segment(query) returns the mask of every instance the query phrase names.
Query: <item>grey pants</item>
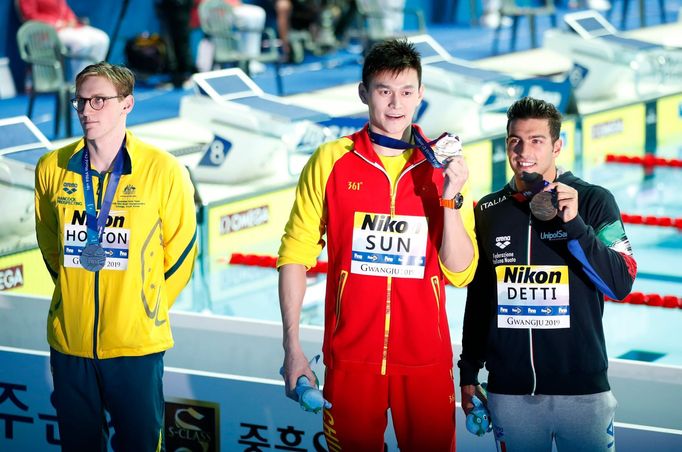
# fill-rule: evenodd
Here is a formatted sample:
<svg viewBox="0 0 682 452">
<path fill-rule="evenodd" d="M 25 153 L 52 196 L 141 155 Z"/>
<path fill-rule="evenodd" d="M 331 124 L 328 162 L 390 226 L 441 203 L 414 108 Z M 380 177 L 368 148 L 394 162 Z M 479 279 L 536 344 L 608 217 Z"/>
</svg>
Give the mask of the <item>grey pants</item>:
<svg viewBox="0 0 682 452">
<path fill-rule="evenodd" d="M 562 395 L 509 395 L 488 393 L 488 404 L 497 440 L 505 443 L 507 452 L 551 452 L 553 440 L 559 452 L 576 451 L 596 452 L 601 451 L 615 452 L 615 442 L 613 422 L 617 402 L 611 391 L 595 394 L 566 396 Z"/>
</svg>

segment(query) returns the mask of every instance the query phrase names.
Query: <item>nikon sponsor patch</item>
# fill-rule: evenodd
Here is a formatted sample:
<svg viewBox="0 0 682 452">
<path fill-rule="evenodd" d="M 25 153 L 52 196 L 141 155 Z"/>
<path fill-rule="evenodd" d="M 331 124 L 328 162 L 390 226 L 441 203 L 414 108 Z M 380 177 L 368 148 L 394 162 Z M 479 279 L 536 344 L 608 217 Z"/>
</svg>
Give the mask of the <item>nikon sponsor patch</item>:
<svg viewBox="0 0 682 452">
<path fill-rule="evenodd" d="M 106 259 L 103 270 L 127 270 L 130 236 L 128 225 L 127 212 L 123 211 L 116 212 L 112 211 L 106 221 L 100 244 L 103 249 Z M 64 227 L 63 235 L 64 253 L 64 266 L 82 268 L 81 261 L 81 255 L 87 243 L 88 238 L 85 211 L 74 210 L 64 216 L 70 220 Z"/>
<path fill-rule="evenodd" d="M 536 266 L 512 265 L 496 267 L 498 298 L 498 328 L 530 328 L 547 329 L 570 328 L 570 314 L 568 272 L 568 266 Z"/>
<path fill-rule="evenodd" d="M 356 212 L 354 220 L 351 273 L 380 276 L 389 276 L 403 278 L 422 278 L 424 274 L 428 225 L 425 217 L 411 216 L 394 216 L 361 212 Z"/>
</svg>

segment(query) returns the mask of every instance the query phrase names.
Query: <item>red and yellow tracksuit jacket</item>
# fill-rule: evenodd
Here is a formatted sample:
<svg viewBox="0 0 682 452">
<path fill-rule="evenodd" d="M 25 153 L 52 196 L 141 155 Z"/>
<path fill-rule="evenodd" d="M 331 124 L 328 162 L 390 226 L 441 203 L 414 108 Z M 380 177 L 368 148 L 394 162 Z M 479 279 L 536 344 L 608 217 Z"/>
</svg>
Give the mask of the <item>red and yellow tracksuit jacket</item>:
<svg viewBox="0 0 682 452">
<path fill-rule="evenodd" d="M 396 375 L 425 373 L 440 368 L 452 368 L 452 352 L 445 306 L 445 275 L 456 286 L 464 286 L 472 279 L 477 261 L 476 255 L 468 268 L 458 273 L 450 273 L 441 265 L 438 254 L 443 230 L 443 208 L 439 206 L 443 183 L 443 170 L 433 168 L 420 152 L 412 152 L 396 179 L 392 176 L 372 147 L 366 128 L 354 134 L 323 145 L 315 152 L 303 170 L 297 187 L 296 198 L 280 247 L 278 266 L 294 263 L 312 267 L 325 244 L 323 237 L 326 233 L 328 261 L 325 313 L 324 362 L 330 368 Z M 472 203 L 468 200 L 462 209 L 463 221 L 473 244 L 475 240 Z"/>
</svg>

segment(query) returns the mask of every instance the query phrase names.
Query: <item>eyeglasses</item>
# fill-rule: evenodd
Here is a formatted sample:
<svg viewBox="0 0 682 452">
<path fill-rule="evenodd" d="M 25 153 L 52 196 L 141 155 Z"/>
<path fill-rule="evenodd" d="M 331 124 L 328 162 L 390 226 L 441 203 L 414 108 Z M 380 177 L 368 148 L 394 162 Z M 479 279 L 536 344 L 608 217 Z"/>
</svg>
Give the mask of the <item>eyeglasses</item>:
<svg viewBox="0 0 682 452">
<path fill-rule="evenodd" d="M 71 103 L 73 107 L 76 111 L 81 112 L 84 110 L 87 101 L 92 109 L 98 111 L 103 109 L 106 101 L 111 99 L 125 97 L 120 95 L 112 96 L 104 97 L 98 96 L 90 98 L 86 98 L 78 97 L 71 99 Z"/>
</svg>

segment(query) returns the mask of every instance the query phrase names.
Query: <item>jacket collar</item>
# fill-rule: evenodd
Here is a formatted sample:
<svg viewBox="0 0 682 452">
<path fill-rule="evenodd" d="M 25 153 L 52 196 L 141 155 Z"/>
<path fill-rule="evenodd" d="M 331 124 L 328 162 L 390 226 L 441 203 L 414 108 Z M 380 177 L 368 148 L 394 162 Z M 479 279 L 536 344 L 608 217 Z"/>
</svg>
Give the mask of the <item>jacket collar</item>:
<svg viewBox="0 0 682 452">
<path fill-rule="evenodd" d="M 377 153 L 374 149 L 368 133 L 369 122 L 363 128 L 350 136 L 354 144 L 354 151 L 369 161 L 382 165 L 379 157 Z M 415 149 L 407 163 L 408 166 L 416 164 L 426 160 L 422 152 L 417 149 Z M 421 128 L 416 124 L 412 124 L 413 130 L 417 133 L 426 141 L 430 141 L 424 134 Z"/>
<path fill-rule="evenodd" d="M 123 170 L 122 174 L 132 174 L 132 167 L 131 150 L 135 148 L 136 139 L 129 130 L 126 130 L 126 134 L 123 145 Z M 85 139 L 83 138 L 74 144 L 74 149 L 75 151 L 68 160 L 67 169 L 68 170 L 82 175 L 82 162 L 85 145 Z M 98 174 L 95 170 L 93 174 Z"/>
</svg>

